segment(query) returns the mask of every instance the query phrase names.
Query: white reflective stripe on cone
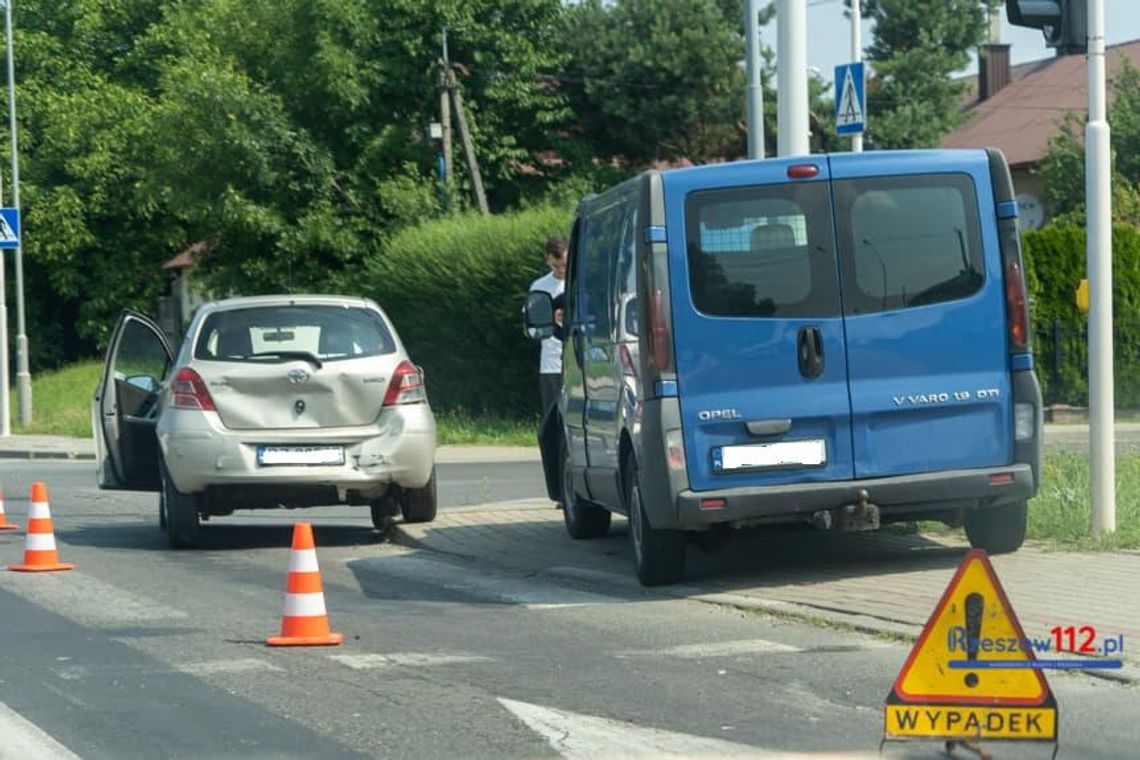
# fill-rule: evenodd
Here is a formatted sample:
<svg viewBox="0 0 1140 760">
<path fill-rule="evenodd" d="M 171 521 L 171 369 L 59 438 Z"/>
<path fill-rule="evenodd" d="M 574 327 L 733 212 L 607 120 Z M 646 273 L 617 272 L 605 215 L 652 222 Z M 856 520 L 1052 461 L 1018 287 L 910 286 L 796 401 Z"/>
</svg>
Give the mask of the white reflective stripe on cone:
<svg viewBox="0 0 1140 760">
<path fill-rule="evenodd" d="M 326 614 L 323 592 L 315 593 L 293 594 L 286 594 L 284 610 L 284 617 L 312 617 L 321 616 Z"/>
<path fill-rule="evenodd" d="M 319 572 L 316 549 L 303 549 L 301 550 L 292 550 L 290 555 L 288 569 L 289 573 L 298 572 Z"/>
<path fill-rule="evenodd" d="M 26 550 L 35 551 L 51 551 L 56 550 L 57 546 L 53 534 L 28 533 L 26 536 L 26 542 L 25 546 Z"/>
<path fill-rule="evenodd" d="M 50 511 L 48 502 L 31 502 L 31 503 L 28 515 L 29 519 L 35 519 L 50 518 Z"/>
</svg>

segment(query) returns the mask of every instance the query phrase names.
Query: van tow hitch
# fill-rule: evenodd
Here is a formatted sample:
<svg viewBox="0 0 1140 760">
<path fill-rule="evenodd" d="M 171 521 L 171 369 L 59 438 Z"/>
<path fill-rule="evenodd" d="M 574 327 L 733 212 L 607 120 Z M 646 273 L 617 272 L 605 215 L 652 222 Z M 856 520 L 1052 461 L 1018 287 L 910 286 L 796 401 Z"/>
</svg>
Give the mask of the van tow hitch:
<svg viewBox="0 0 1140 760">
<path fill-rule="evenodd" d="M 862 531 L 878 530 L 881 524 L 879 507 L 869 501 L 869 495 L 866 489 L 859 489 L 856 504 L 843 506 L 839 511 L 838 527 L 842 530 L 851 532 Z"/>
</svg>

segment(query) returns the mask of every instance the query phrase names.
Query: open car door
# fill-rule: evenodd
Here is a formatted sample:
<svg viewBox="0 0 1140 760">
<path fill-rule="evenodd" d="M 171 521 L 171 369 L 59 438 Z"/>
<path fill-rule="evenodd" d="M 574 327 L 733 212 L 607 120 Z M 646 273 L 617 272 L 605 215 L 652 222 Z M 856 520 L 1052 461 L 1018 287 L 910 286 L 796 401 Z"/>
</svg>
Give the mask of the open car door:
<svg viewBox="0 0 1140 760">
<path fill-rule="evenodd" d="M 159 451 L 156 433 L 160 391 L 172 363 L 173 353 L 170 345 L 160 329 L 148 317 L 126 310 L 120 318 L 112 335 L 101 378 L 92 402 L 92 425 L 96 448 L 98 485 L 104 489 L 157 491 L 160 487 L 159 466 Z"/>
</svg>

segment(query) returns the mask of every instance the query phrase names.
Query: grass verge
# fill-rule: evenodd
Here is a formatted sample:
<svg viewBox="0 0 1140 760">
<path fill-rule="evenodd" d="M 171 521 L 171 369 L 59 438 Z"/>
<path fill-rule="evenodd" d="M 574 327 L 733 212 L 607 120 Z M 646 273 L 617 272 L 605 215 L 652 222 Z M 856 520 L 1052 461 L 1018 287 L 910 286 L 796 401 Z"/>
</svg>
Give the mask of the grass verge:
<svg viewBox="0 0 1140 760">
<path fill-rule="evenodd" d="M 90 404 L 102 371 L 102 362 L 89 360 L 53 371 L 38 373 L 33 379 L 33 423 L 26 427 L 19 426 L 15 390 L 10 393 L 10 407 L 15 434 L 38 434 L 91 438 Z M 473 445 L 536 445 L 537 421 L 461 413 L 437 413 L 438 439 L 440 444 Z"/>
</svg>

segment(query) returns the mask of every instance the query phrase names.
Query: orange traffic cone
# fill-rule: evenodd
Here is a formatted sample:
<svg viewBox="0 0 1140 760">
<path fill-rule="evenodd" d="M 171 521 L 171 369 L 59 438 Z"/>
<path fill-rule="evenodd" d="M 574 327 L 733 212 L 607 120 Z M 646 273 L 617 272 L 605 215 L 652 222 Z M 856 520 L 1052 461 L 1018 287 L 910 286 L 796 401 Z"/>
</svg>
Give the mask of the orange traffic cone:
<svg viewBox="0 0 1140 760">
<path fill-rule="evenodd" d="M 281 634 L 267 638 L 267 644 L 271 646 L 294 646 L 339 645 L 343 640 L 343 633 L 331 633 L 327 615 L 311 524 L 299 521 L 294 527 Z"/>
<path fill-rule="evenodd" d="M 42 482 L 36 481 L 32 485 L 27 527 L 24 563 L 20 565 L 8 565 L 10 571 L 31 572 L 40 572 L 69 570 L 74 568 L 74 564 L 60 563 L 58 555 L 48 501 L 46 485 Z"/>
<path fill-rule="evenodd" d="M 4 494 L 2 489 L 0 489 L 0 531 L 16 530 L 20 527 L 7 521 L 4 506 Z"/>
</svg>

